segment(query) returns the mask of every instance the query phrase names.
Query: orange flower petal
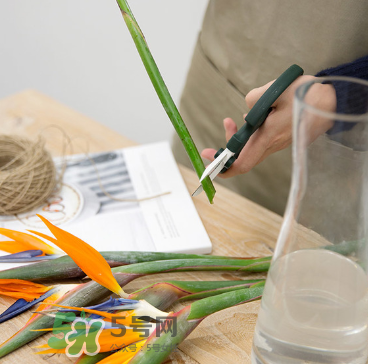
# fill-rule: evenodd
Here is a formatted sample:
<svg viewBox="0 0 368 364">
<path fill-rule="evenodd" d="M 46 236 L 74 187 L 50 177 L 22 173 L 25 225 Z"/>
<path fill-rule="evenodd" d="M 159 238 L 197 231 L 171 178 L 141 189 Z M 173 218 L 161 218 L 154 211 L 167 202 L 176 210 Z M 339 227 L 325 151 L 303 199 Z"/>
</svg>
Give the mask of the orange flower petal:
<svg viewBox="0 0 368 364">
<path fill-rule="evenodd" d="M 131 344 L 142 340 L 143 332 L 133 331 L 133 329 L 126 329 L 126 333 L 122 336 L 120 336 L 121 332 L 121 329 L 107 329 L 102 331 L 98 339 L 100 346 L 100 352 L 107 352 L 130 345 Z M 114 348 L 111 347 L 114 346 Z"/>
<path fill-rule="evenodd" d="M 21 250 L 19 251 L 30 250 L 42 250 L 46 254 L 59 254 L 60 252 L 40 239 L 34 236 L 29 234 L 8 229 L 0 228 L 0 234 L 12 239 L 21 244 L 20 246 Z"/>
<path fill-rule="evenodd" d="M 17 253 L 28 250 L 34 250 L 36 249 L 32 248 L 27 244 L 21 243 L 17 241 L 0 241 L 0 250 L 7 252 L 12 254 Z M 45 255 L 44 253 L 41 255 Z"/>
<path fill-rule="evenodd" d="M 16 299 L 22 298 L 28 301 L 32 301 L 33 299 L 38 298 L 43 294 L 41 293 L 37 294 L 37 293 L 16 292 L 6 291 L 4 291 L 0 289 L 0 295 L 9 296 L 9 297 L 18 298 Z"/>
<path fill-rule="evenodd" d="M 44 348 L 49 348 L 48 344 L 45 344 L 41 345 L 33 346 L 32 349 L 35 348 L 39 349 Z M 38 330 L 31 330 L 34 331 L 40 331 Z"/>
<path fill-rule="evenodd" d="M 117 324 L 121 324 L 126 326 L 130 326 L 131 325 L 133 320 L 132 317 L 136 315 L 135 314 L 134 310 L 130 310 L 117 313 L 110 313 L 102 311 L 84 308 L 82 307 L 76 307 L 59 305 L 54 303 L 50 303 L 49 305 L 67 309 L 99 315 L 103 317 L 108 321 L 111 322 L 113 318 Z M 135 322 L 136 326 L 140 324 L 140 322 Z M 144 324 L 143 320 L 142 322 L 142 326 Z"/>
<path fill-rule="evenodd" d="M 63 354 L 65 353 L 65 349 L 46 349 L 48 350 L 44 350 L 36 353 L 37 354 Z"/>
<path fill-rule="evenodd" d="M 0 286 L 0 289 L 4 291 L 25 292 L 23 291 L 30 293 L 43 293 L 47 292 L 50 288 L 45 286 L 43 287 L 33 287 L 25 285 L 24 286 L 20 285 L 12 285 L 8 284 L 10 285 L 4 285 Z"/>
<path fill-rule="evenodd" d="M 46 219 L 40 215 L 38 215 L 56 238 L 58 240 L 54 243 L 67 253 L 80 268 L 92 279 L 98 283 L 124 298 L 128 297 L 118 283 L 112 273 L 110 266 L 98 251 L 80 239 L 69 233 L 53 225 Z"/>
<path fill-rule="evenodd" d="M 55 329 L 56 328 L 44 328 L 42 329 L 37 329 L 31 330 L 29 331 L 41 332 L 45 332 L 54 331 Z M 48 347 L 47 343 L 46 345 L 37 347 L 38 346 L 34 347 L 37 348 Z M 56 329 L 60 330 L 62 329 L 57 328 Z"/>
<path fill-rule="evenodd" d="M 14 279 L 0 279 L 0 295 L 10 296 L 16 298 L 23 298 L 29 301 L 39 297 L 53 287 L 49 287 L 39 284 L 24 280 Z"/>
<path fill-rule="evenodd" d="M 20 284 L 32 286 L 39 287 L 44 287 L 44 285 L 32 282 L 27 280 L 17 279 L 0 279 L 0 285 L 9 284 Z"/>
<path fill-rule="evenodd" d="M 56 239 L 45 234 L 40 232 L 29 229 L 26 231 L 28 231 L 41 237 L 55 244 L 57 243 L 57 239 Z"/>
</svg>

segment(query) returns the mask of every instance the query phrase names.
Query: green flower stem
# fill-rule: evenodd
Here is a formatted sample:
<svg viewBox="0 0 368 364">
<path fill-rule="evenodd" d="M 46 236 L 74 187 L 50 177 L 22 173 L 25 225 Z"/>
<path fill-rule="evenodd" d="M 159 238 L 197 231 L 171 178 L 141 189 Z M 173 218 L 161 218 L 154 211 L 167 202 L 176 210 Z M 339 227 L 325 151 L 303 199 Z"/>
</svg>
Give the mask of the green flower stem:
<svg viewBox="0 0 368 364">
<path fill-rule="evenodd" d="M 242 260 L 236 259 L 225 259 L 217 260 L 202 258 L 204 259 L 181 259 L 160 261 L 156 261 L 140 263 L 124 266 L 112 268 L 113 273 L 143 274 L 142 275 L 164 272 L 191 271 L 237 271 L 260 272 L 264 272 L 268 270 L 271 261 L 271 257 L 265 257 L 263 258 Z"/>
<path fill-rule="evenodd" d="M 99 362 L 108 356 L 112 355 L 111 354 L 111 352 L 101 352 L 103 353 L 99 353 L 93 356 L 91 356 L 83 354 L 74 364 L 95 364 Z"/>
<path fill-rule="evenodd" d="M 131 294 L 128 298 L 139 300 L 142 294 L 149 303 L 161 310 L 166 310 L 159 305 L 157 301 L 158 297 L 161 301 L 162 296 L 166 297 L 167 301 L 171 301 L 175 296 L 175 301 L 177 300 L 181 301 L 194 300 L 217 295 L 228 291 L 242 289 L 249 287 L 264 280 L 258 279 L 253 280 L 227 281 L 168 281 L 156 283 L 141 289 Z"/>
<path fill-rule="evenodd" d="M 210 290 L 208 290 L 201 292 L 191 294 L 181 298 L 179 301 L 183 301 L 196 300 L 214 296 L 231 291 L 242 290 L 245 288 L 253 287 L 254 284 L 260 282 L 264 282 L 264 280 L 249 280 L 248 282 L 244 281 L 237 284 L 222 287 Z M 240 281 L 233 281 L 234 283 Z"/>
<path fill-rule="evenodd" d="M 366 243 L 365 239 L 359 239 L 361 240 L 348 241 L 344 241 L 338 244 L 324 246 L 321 248 L 328 250 L 347 256 L 349 255 L 357 252 L 364 247 L 365 242 Z"/>
<path fill-rule="evenodd" d="M 213 313 L 232 306 L 247 302 L 253 301 L 261 298 L 263 291 L 265 282 L 259 282 L 251 287 L 246 289 L 232 291 L 211 297 L 206 298 L 193 302 L 190 306 L 190 313 L 187 319 L 189 320 L 202 319 L 207 316 Z"/>
<path fill-rule="evenodd" d="M 130 264 L 159 261 L 162 267 L 166 267 L 164 261 L 173 261 L 178 259 L 185 260 L 197 260 L 200 265 L 200 260 L 204 260 L 210 262 L 220 261 L 222 265 L 229 261 L 247 264 L 249 265 L 249 270 L 253 269 L 261 271 L 267 271 L 271 257 L 261 258 L 232 258 L 220 256 L 168 253 L 132 252 L 111 251 L 109 252 L 100 252 L 107 261 L 111 267 L 115 267 L 126 266 Z M 43 282 L 85 277 L 85 273 L 77 266 L 69 256 L 64 256 L 54 260 L 42 262 L 1 271 L 0 272 L 0 279 L 20 279 L 34 281 L 43 281 Z M 137 267 L 133 267 L 135 273 L 137 273 Z M 139 267 L 146 269 L 145 266 L 137 266 Z"/>
<path fill-rule="evenodd" d="M 226 281 L 165 281 L 164 283 L 171 284 L 181 289 L 186 291 L 191 294 L 199 293 L 205 291 L 213 291 L 213 290 L 242 285 L 252 285 L 264 280 L 260 279 L 252 279 L 250 280 Z"/>
<path fill-rule="evenodd" d="M 161 75 L 147 44 L 143 34 L 126 0 L 116 0 L 119 6 L 126 24 L 148 74 L 159 98 L 166 112 L 182 142 L 189 157 L 199 178 L 201 176 L 205 168 L 199 153 L 179 112 L 173 100 Z M 214 187 L 209 177 L 202 181 L 203 188 L 211 204 L 215 193 Z"/>
<path fill-rule="evenodd" d="M 187 317 L 190 313 L 190 306 L 188 306 L 171 316 L 176 319 L 177 333 L 174 337 L 171 333 L 162 334 L 158 337 L 156 337 L 156 331 L 149 337 L 146 343 L 129 362 L 129 364 L 161 364 L 171 353 L 170 349 L 177 346 L 198 326 L 202 319 L 188 321 Z M 162 350 L 156 352 L 151 349 L 155 343 L 157 347 L 164 348 L 169 348 L 166 350 L 160 349 Z"/>
</svg>

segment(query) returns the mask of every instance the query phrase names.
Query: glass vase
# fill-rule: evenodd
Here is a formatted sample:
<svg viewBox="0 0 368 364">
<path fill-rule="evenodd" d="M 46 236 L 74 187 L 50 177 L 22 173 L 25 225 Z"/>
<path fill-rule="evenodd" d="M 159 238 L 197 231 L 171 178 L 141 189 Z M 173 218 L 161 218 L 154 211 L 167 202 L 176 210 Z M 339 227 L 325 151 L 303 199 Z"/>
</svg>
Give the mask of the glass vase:
<svg viewBox="0 0 368 364">
<path fill-rule="evenodd" d="M 252 364 L 340 363 L 349 364 L 366 364 L 368 354 L 368 243 L 368 82 L 353 78 L 339 77 L 326 77 L 307 82 L 297 89 L 294 99 L 293 130 L 293 173 L 288 202 L 262 299 L 253 342 Z M 322 90 L 333 92 L 337 100 L 333 106 L 323 96 Z"/>
</svg>

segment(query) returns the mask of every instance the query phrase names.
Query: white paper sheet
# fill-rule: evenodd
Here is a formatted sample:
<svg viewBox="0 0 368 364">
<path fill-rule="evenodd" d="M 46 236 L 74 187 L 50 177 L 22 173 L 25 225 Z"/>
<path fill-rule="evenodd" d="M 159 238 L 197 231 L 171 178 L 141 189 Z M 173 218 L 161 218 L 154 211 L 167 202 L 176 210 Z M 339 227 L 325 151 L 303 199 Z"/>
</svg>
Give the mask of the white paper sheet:
<svg viewBox="0 0 368 364">
<path fill-rule="evenodd" d="M 35 213 L 43 215 L 53 223 L 70 232 L 87 242 L 99 251 L 117 250 L 136 251 L 182 252 L 203 254 L 210 253 L 212 248 L 211 243 L 184 183 L 167 142 L 151 144 L 101 153 L 91 154 L 88 159 L 82 155 L 76 155 L 69 158 L 63 181 L 65 185 L 60 194 L 50 199 L 48 204 L 34 212 L 22 215 L 19 220 L 13 217 L 0 217 L 0 227 L 22 231 L 32 229 L 51 235 Z M 115 201 L 108 197 L 104 191 L 116 198 L 136 200 L 128 202 Z M 139 202 L 135 201 L 167 192 L 171 193 Z M 0 269 L 6 269 L 14 266 L 9 264 L 0 264 Z M 0 240 L 10 240 L 1 236 Z"/>
</svg>

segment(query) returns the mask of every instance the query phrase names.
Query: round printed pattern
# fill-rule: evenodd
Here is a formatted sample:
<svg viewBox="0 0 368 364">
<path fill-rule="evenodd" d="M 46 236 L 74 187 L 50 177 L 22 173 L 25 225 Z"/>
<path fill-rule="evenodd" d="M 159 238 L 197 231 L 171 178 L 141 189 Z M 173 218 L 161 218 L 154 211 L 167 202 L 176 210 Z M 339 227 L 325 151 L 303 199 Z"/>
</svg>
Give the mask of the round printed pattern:
<svg viewBox="0 0 368 364">
<path fill-rule="evenodd" d="M 73 220 L 80 214 L 83 208 L 84 200 L 82 194 L 77 187 L 69 184 L 63 184 L 61 189 L 57 195 L 50 197 L 46 205 L 45 205 L 40 208 L 22 216 L 22 223 L 33 228 L 45 228 L 44 224 L 37 216 L 38 213 L 55 225 L 59 225 L 71 222 Z"/>
</svg>

